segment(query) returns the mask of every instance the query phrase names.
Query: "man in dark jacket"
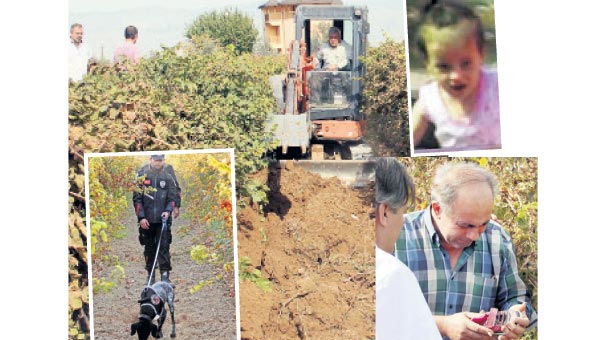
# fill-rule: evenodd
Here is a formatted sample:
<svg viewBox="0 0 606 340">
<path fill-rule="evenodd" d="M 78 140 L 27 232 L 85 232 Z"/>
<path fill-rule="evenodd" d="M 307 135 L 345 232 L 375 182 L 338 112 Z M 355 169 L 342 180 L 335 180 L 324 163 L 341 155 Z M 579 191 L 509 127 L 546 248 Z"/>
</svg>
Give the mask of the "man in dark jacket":
<svg viewBox="0 0 606 340">
<path fill-rule="evenodd" d="M 171 223 L 173 218 L 177 219 L 180 215 L 181 199 L 181 189 L 176 175 L 174 169 L 172 165 L 167 163 L 163 159 L 156 161 L 158 167 L 161 161 L 163 169 L 173 178 L 176 187 L 177 193 L 175 200 L 175 205 L 173 209 L 172 213 L 169 218 L 169 223 Z M 150 162 L 142 167 L 139 171 L 149 171 L 154 161 L 150 156 Z"/>
<path fill-rule="evenodd" d="M 162 281 L 170 282 L 169 277 L 171 266 L 169 249 L 172 238 L 170 227 L 172 222 L 169 218 L 176 205 L 178 198 L 178 192 L 174 172 L 167 171 L 164 161 L 164 155 L 153 155 L 150 159 L 150 164 L 143 167 L 137 171 L 137 180 L 141 185 L 141 191 L 133 192 L 133 202 L 139 223 L 139 241 L 144 247 L 144 256 L 148 273 L 152 278 L 152 282 L 155 281 L 155 273 L 151 272 L 157 248 L 160 242 L 158 261 Z M 167 220 L 167 228 L 164 235 L 160 241 L 163 218 Z"/>
</svg>

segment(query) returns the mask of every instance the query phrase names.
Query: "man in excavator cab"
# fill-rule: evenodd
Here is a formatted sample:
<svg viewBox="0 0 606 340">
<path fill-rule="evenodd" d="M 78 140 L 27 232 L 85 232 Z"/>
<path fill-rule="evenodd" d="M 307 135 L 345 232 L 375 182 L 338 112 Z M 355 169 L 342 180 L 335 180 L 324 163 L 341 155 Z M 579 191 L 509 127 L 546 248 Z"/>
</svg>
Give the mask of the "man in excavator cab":
<svg viewBox="0 0 606 340">
<path fill-rule="evenodd" d="M 323 44 L 316 56 L 316 70 L 335 71 L 347 71 L 351 70 L 352 51 L 351 46 L 341 39 L 341 32 L 339 28 L 335 27 L 330 27 L 328 34 L 328 42 Z"/>
<path fill-rule="evenodd" d="M 366 122 L 364 113 L 360 111 L 365 68 L 361 61 L 366 54 L 367 44 L 366 37 L 369 31 L 366 7 L 334 5 L 301 5 L 296 8 L 295 19 L 295 39 L 290 43 L 288 67 L 286 75 L 270 77 L 270 81 L 279 109 L 268 121 L 268 127 L 273 133 L 274 139 L 279 142 L 280 156 L 287 158 L 291 153 L 296 158 L 310 158 L 314 160 L 334 159 L 353 160 L 367 159 L 373 152 L 363 141 Z"/>
</svg>

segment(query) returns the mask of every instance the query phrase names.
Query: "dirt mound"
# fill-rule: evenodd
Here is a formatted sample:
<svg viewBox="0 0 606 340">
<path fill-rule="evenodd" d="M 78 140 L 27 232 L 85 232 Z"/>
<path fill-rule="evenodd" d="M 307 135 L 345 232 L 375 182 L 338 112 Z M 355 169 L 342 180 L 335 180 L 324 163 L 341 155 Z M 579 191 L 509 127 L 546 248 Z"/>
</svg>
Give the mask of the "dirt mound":
<svg viewBox="0 0 606 340">
<path fill-rule="evenodd" d="M 260 270 L 263 276 L 271 281 L 272 290 L 266 293 L 250 281 L 240 282 L 240 304 L 242 339 L 332 339 L 336 338 L 363 339 L 374 339 L 375 293 L 374 224 L 370 217 L 373 210 L 367 192 L 358 192 L 343 186 L 337 178 L 327 179 L 288 165 L 285 169 L 272 169 L 257 176 L 266 177 L 271 191 L 269 195 L 270 202 L 262 215 L 249 206 L 238 213 L 239 256 L 249 256 L 253 266 Z"/>
</svg>

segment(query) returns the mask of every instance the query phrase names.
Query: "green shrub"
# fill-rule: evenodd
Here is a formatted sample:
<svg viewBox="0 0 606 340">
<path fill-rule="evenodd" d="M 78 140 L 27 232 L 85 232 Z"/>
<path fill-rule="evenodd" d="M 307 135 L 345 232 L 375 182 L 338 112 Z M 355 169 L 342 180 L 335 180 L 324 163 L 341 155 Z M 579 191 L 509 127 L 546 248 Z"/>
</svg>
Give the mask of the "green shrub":
<svg viewBox="0 0 606 340">
<path fill-rule="evenodd" d="M 236 170 L 238 189 L 247 181 L 246 175 L 262 168 L 265 164 L 261 157 L 265 151 L 271 148 L 269 134 L 264 131 L 267 116 L 275 110 L 273 97 L 267 80 L 270 74 L 280 73 L 283 64 L 278 57 L 260 57 L 248 54 L 238 56 L 225 48 L 216 47 L 208 54 L 188 53 L 180 57 L 174 49 L 166 49 L 147 59 L 143 59 L 137 67 L 132 67 L 126 72 L 117 72 L 110 68 L 100 69 L 79 85 L 70 87 L 69 99 L 70 143 L 73 152 L 102 152 L 217 148 L 236 147 Z"/>
<path fill-rule="evenodd" d="M 368 120 L 368 138 L 378 156 L 410 156 L 408 117 L 408 104 L 406 74 L 406 56 L 404 42 L 396 42 L 388 38 L 380 46 L 369 49 L 366 57 L 363 61 L 367 70 L 364 79 L 365 86 L 363 92 L 363 99 L 361 107 L 361 111 L 367 114 Z"/>
<path fill-rule="evenodd" d="M 79 84 L 71 83 L 69 87 L 69 193 L 71 209 L 69 215 L 69 278 L 70 292 L 69 327 L 74 339 L 88 335 L 88 301 L 84 292 L 88 291 L 86 244 L 84 174 L 84 153 L 219 148 L 235 147 L 236 153 L 236 185 L 238 192 L 244 196 L 255 193 L 241 188 L 250 187 L 247 175 L 267 166 L 262 157 L 266 150 L 271 149 L 269 134 L 265 132 L 265 122 L 268 115 L 276 110 L 268 80 L 269 76 L 283 71 L 285 65 L 284 56 L 262 57 L 246 54 L 239 55 L 232 49 L 220 47 L 207 38 L 205 44 L 167 48 L 148 58 L 142 59 L 138 65 L 126 65 L 126 71 L 119 72 L 110 66 L 99 66 Z"/>
</svg>

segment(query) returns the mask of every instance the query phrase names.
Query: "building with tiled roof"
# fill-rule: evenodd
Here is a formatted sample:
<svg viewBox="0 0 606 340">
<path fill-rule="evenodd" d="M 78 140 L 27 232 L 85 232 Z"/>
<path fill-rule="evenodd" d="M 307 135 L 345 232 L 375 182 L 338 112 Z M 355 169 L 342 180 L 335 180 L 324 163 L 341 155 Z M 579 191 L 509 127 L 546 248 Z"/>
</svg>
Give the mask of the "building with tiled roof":
<svg viewBox="0 0 606 340">
<path fill-rule="evenodd" d="M 264 32 L 266 41 L 271 48 L 276 50 L 280 53 L 286 53 L 289 45 L 295 36 L 295 26 L 294 19 L 296 7 L 300 5 L 342 5 L 342 0 L 337 0 L 269 0 L 259 7 L 262 11 L 264 15 Z"/>
</svg>

